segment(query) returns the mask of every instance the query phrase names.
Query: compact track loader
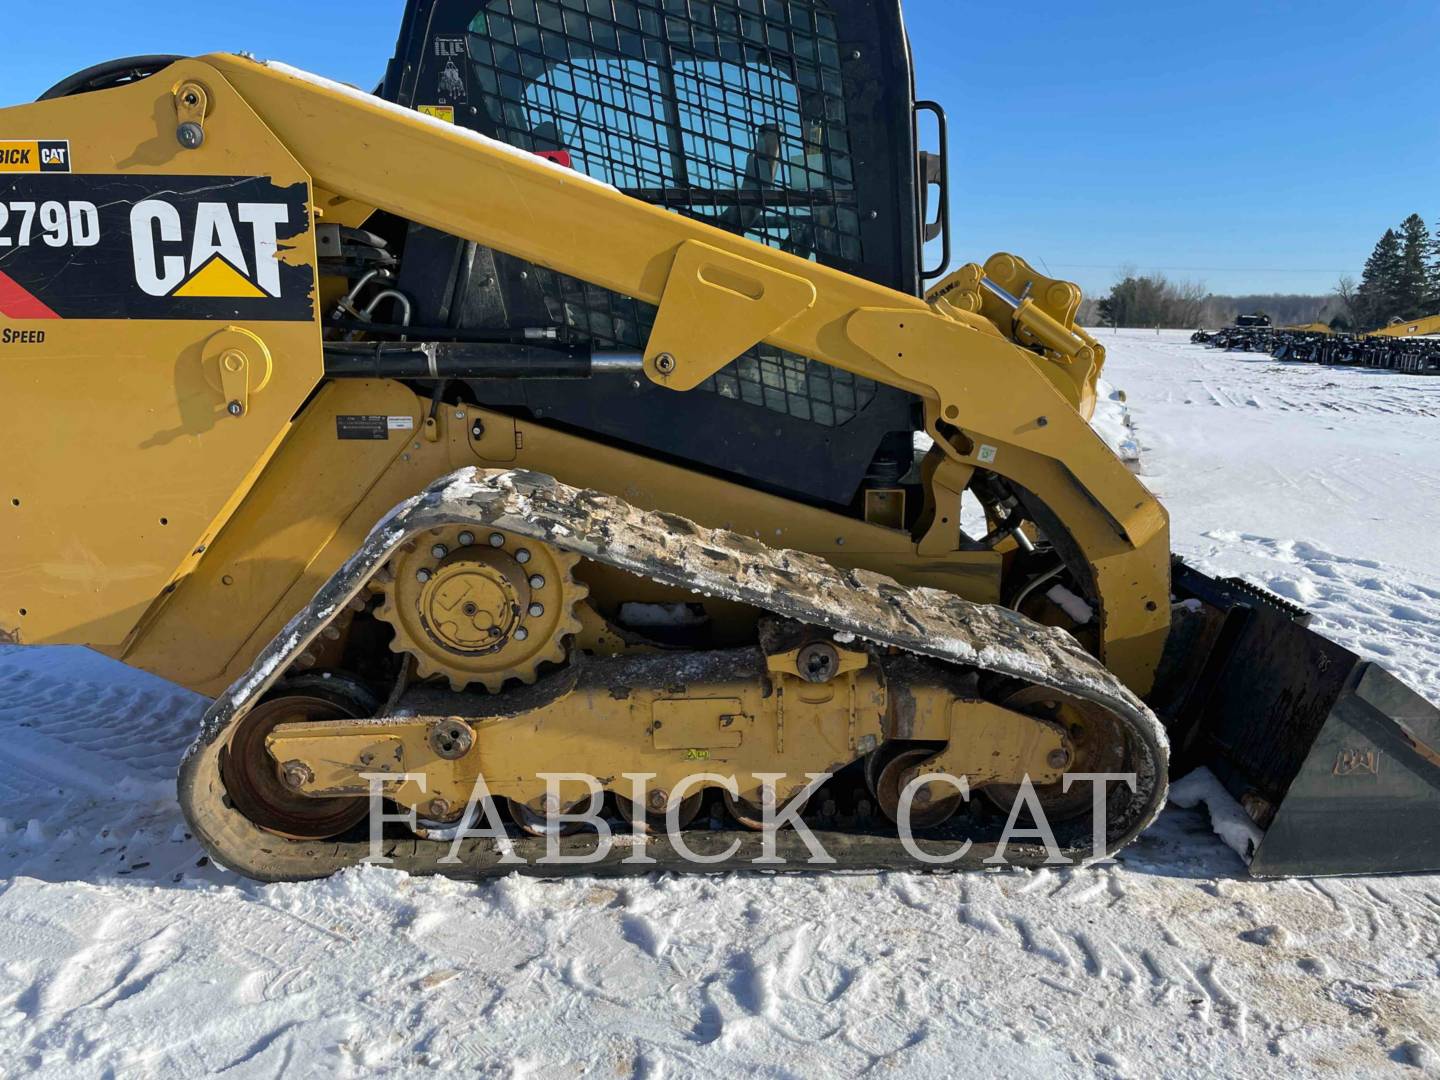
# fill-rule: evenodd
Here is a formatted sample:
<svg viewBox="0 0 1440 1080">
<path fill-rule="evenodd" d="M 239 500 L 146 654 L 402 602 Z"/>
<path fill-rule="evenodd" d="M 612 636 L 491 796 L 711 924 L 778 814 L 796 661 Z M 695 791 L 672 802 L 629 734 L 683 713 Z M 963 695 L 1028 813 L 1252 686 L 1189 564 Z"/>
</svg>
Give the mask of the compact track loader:
<svg viewBox="0 0 1440 1080">
<path fill-rule="evenodd" d="M 0 110 L 0 394 L 9 437 L 0 493 L 0 632 L 12 643 L 83 643 L 215 698 L 179 776 L 180 801 L 196 834 L 219 863 L 263 880 L 319 876 L 367 857 L 373 831 L 394 866 L 475 876 L 526 867 L 540 851 L 604 855 L 579 873 L 805 863 L 817 838 L 834 866 L 890 868 L 958 854 L 955 866 L 1108 855 L 1137 835 L 1162 808 L 1169 772 L 1208 763 L 1267 832 L 1249 864 L 1260 875 L 1440 867 L 1440 721 L 1435 710 L 1379 669 L 1304 628 L 1303 612 L 1237 582 L 1212 580 L 1170 557 L 1166 512 L 1088 426 L 1104 349 L 1074 323 L 1080 290 L 1004 253 L 950 272 L 944 111 L 915 99 L 906 37 L 895 0 L 414 0 L 383 84 L 374 95 L 245 55 L 133 58 L 79 72 L 33 103 Z M 632 823 L 643 840 L 604 852 L 588 810 Z M 509 836 L 469 835 L 503 811 Z"/>
</svg>

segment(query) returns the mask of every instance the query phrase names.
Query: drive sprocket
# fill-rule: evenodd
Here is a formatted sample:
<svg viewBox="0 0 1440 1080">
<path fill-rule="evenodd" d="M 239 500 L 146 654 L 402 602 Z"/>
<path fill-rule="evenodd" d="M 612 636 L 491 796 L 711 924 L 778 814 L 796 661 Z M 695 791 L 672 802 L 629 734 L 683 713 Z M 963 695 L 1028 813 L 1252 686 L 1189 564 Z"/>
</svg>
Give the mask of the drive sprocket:
<svg viewBox="0 0 1440 1080">
<path fill-rule="evenodd" d="M 374 581 L 384 598 L 374 614 L 394 628 L 391 650 L 413 656 L 419 677 L 444 676 L 455 691 L 477 683 L 496 693 L 510 679 L 533 684 L 542 663 L 565 661 L 570 638 L 582 628 L 575 608 L 588 594 L 588 587 L 574 578 L 572 571 L 580 558 L 542 542 L 496 530 L 451 526 L 431 530 L 404 545 Z"/>
</svg>

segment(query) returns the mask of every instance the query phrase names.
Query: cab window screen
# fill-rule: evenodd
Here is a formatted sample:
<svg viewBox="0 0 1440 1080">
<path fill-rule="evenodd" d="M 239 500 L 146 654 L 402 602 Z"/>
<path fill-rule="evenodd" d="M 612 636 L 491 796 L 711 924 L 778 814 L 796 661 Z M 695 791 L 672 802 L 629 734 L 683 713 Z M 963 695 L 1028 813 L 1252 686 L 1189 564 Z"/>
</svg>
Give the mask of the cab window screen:
<svg viewBox="0 0 1440 1080">
<path fill-rule="evenodd" d="M 822 0 L 491 0 L 471 19 L 467 47 L 473 86 L 495 136 L 529 151 L 565 151 L 573 166 L 634 196 L 811 260 L 858 271 L 862 252 L 835 23 Z M 704 384 L 702 389 L 828 426 L 842 424 L 874 396 L 874 384 L 800 357 L 760 346 Z M 553 315 L 605 345 L 640 349 L 653 322 L 654 308 L 537 267 Z"/>
</svg>

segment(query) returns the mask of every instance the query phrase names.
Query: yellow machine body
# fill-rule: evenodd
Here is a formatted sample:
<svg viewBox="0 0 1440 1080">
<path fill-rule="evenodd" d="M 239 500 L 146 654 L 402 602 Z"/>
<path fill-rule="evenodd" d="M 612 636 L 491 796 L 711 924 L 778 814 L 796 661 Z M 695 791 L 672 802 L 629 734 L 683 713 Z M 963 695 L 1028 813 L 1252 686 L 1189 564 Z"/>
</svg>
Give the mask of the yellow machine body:
<svg viewBox="0 0 1440 1080">
<path fill-rule="evenodd" d="M 979 294 L 979 268 L 966 268 L 923 301 L 646 205 L 573 172 L 332 83 L 242 57 L 219 55 L 176 63 L 159 76 L 105 93 L 7 109 L 0 134 L 40 133 L 69 142 L 70 182 L 122 183 L 127 176 L 247 179 L 304 202 L 285 241 L 251 256 L 239 277 L 203 257 L 229 239 L 225 228 L 181 222 L 174 281 L 176 311 L 142 319 L 68 317 L 8 320 L 0 382 L 15 448 L 4 474 L 0 634 L 22 643 L 86 643 L 208 694 L 228 684 L 357 544 L 385 510 L 459 464 L 525 467 L 766 540 L 989 603 L 997 601 L 1003 552 L 959 550 L 960 496 L 978 466 L 1034 492 L 1073 541 L 1101 601 L 1095 649 L 1136 692 L 1149 690 L 1169 626 L 1168 532 L 1165 511 L 1086 423 L 1104 350 L 1074 326 L 1075 287 L 1041 278 L 1013 256 L 996 256 L 984 272 L 1012 283 L 1028 274 L 1041 287 L 1015 311 Z M 683 393 L 760 341 L 918 394 L 935 447 L 927 464 L 928 528 L 913 533 L 807 506 L 471 405 L 429 412 L 429 403 L 395 381 L 322 382 L 322 281 L 314 252 L 316 222 L 360 223 L 382 209 L 659 306 L 643 369 L 652 381 Z M 336 416 L 387 417 L 385 440 L 336 443 Z M 264 257 L 289 267 L 283 284 L 309 295 L 274 297 L 261 280 Z M 182 147 L 175 130 L 188 120 L 204 131 L 197 149 Z"/>
<path fill-rule="evenodd" d="M 1080 291 L 1006 252 L 954 270 L 923 297 L 898 291 L 628 196 L 586 175 L 422 113 L 278 64 L 222 54 L 167 63 L 122 86 L 0 110 L 0 142 L 19 149 L 0 162 L 0 392 L 10 443 L 0 474 L 0 642 L 87 645 L 215 698 L 179 776 L 180 801 L 194 834 L 218 862 L 267 881 L 324 874 L 365 857 L 356 838 L 375 790 L 411 813 L 406 868 L 449 872 L 422 818 L 453 828 L 483 779 L 520 830 L 545 838 L 585 789 L 545 775 L 587 768 L 620 808 L 698 814 L 688 783 L 723 787 L 731 817 L 748 828 L 819 775 L 851 803 L 816 813 L 849 822 L 850 866 L 910 865 L 871 827 L 876 807 L 893 822 L 910 791 L 933 827 L 957 812 L 956 773 L 1002 810 L 1028 792 L 1060 820 L 1069 852 L 1112 853 L 1144 829 L 1163 806 L 1172 740 L 1185 767 L 1207 763 L 1268 830 L 1259 872 L 1432 869 L 1438 785 L 1420 769 L 1386 774 L 1384 795 L 1335 787 L 1334 754 L 1386 753 L 1433 770 L 1440 714 L 1354 654 L 1307 630 L 1282 600 L 1171 561 L 1166 511 L 1090 426 L 1105 348 L 1075 323 Z M 335 321 L 359 288 L 333 236 L 400 225 L 406 262 L 415 225 L 656 308 L 644 350 L 613 361 L 652 402 L 692 392 L 758 344 L 905 392 L 905 433 L 929 437 L 922 452 L 869 475 L 852 505 L 814 505 L 738 479 L 733 463 L 647 454 L 622 433 L 588 434 L 474 390 L 493 375 L 441 375 L 438 351 L 472 339 Z M 705 635 L 645 635 L 624 608 L 705 621 Z M 1110 822 L 1068 779 L 1097 773 L 1136 781 L 1110 791 Z M 507 377 L 535 377 L 534 356 L 503 337 Z M 475 873 L 505 872 L 495 846 L 467 848 Z M 984 535 L 960 524 L 971 499 L 984 508 Z M 1436 330 L 1424 319 L 1384 333 Z"/>
<path fill-rule="evenodd" d="M 1414 337 L 1440 334 L 1440 315 L 1432 315 L 1415 320 L 1396 322 L 1384 328 L 1372 332 L 1365 336 L 1376 337 Z"/>
</svg>

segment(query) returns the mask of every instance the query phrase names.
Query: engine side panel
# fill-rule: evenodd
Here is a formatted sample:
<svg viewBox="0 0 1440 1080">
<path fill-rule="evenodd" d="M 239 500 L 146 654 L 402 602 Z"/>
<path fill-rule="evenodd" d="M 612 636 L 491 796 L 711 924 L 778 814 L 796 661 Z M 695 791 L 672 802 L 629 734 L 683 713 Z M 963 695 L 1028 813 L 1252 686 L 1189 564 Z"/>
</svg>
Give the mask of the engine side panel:
<svg viewBox="0 0 1440 1080">
<path fill-rule="evenodd" d="M 33 172 L 22 159 L 0 175 L 0 401 L 4 401 L 10 457 L 3 476 L 0 637 L 27 643 L 122 644 L 154 601 L 195 565 L 273 452 L 323 372 L 314 297 L 314 245 L 309 176 L 211 68 L 185 61 L 146 81 L 95 97 L 65 98 L 7 110 L 0 114 L 0 140 L 37 137 Z M 177 139 L 179 87 L 199 83 L 234 135 L 187 151 Z"/>
</svg>

